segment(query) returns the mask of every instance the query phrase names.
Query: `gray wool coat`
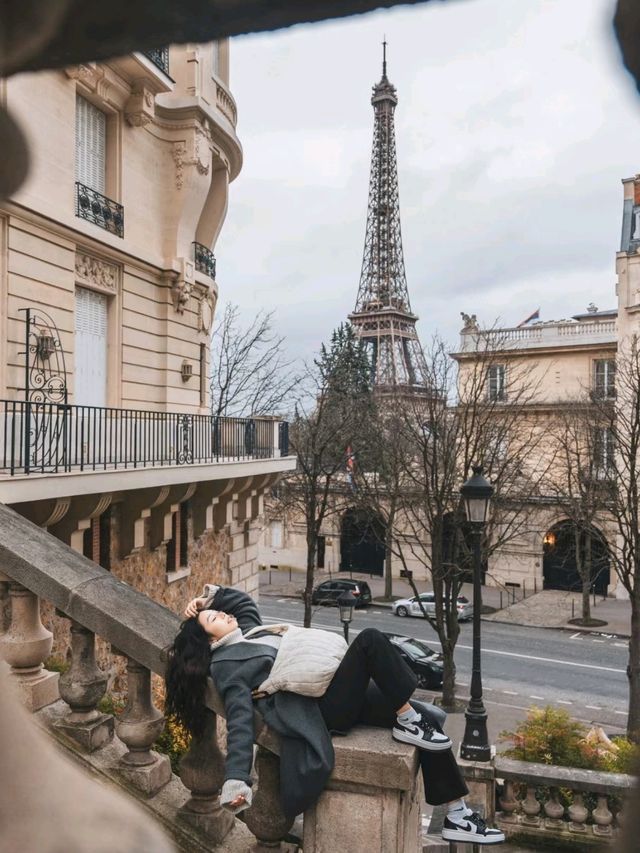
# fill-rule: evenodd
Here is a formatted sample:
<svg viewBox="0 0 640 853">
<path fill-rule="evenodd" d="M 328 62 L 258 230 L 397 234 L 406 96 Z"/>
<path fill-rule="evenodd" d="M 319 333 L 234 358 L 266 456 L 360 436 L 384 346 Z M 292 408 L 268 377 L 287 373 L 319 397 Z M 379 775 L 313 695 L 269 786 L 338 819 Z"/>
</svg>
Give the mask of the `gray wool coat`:
<svg viewBox="0 0 640 853">
<path fill-rule="evenodd" d="M 288 692 L 280 692 L 254 701 L 252 691 L 268 677 L 277 653 L 276 649 L 268 645 L 261 645 L 257 642 L 240 642 L 218 648 L 212 654 L 210 666 L 211 677 L 224 704 L 227 721 L 227 757 L 225 767 L 225 781 L 236 778 L 251 786 L 254 735 L 253 714 L 256 708 L 269 727 L 280 736 L 280 800 L 285 815 L 294 816 L 304 811 L 314 803 L 324 788 L 334 766 L 334 752 L 330 736 L 315 699 Z M 208 607 L 234 615 L 243 633 L 262 624 L 256 604 L 247 594 L 232 588 L 219 588 Z"/>
</svg>

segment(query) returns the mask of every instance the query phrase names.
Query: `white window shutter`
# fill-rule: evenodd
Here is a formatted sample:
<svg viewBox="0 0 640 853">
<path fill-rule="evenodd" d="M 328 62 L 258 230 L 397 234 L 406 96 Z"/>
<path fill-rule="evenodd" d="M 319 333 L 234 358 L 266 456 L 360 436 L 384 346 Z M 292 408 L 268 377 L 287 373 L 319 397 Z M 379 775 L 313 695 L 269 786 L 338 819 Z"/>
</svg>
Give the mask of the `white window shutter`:
<svg viewBox="0 0 640 853">
<path fill-rule="evenodd" d="M 75 403 L 79 405 L 106 406 L 107 393 L 107 343 L 108 321 L 108 299 L 106 295 L 84 288 L 76 287 L 75 312 Z"/>
<path fill-rule="evenodd" d="M 106 115 L 84 98 L 77 94 L 76 104 L 76 180 L 88 187 L 104 195 L 105 191 L 106 157 Z"/>
</svg>

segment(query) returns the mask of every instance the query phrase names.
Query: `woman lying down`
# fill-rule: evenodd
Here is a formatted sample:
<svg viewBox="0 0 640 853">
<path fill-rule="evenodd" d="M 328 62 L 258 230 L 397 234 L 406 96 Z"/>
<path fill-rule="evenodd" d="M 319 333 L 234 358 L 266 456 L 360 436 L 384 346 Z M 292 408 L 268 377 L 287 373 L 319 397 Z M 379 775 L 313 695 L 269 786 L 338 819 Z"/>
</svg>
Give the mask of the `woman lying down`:
<svg viewBox="0 0 640 853">
<path fill-rule="evenodd" d="M 504 834 L 467 807 L 463 798 L 469 792 L 454 758 L 450 739 L 441 730 L 446 714 L 435 706 L 410 699 L 416 687 L 415 677 L 386 636 L 371 627 L 360 632 L 349 647 L 335 632 L 289 626 L 263 626 L 255 601 L 237 589 L 208 585 L 202 597 L 191 600 L 170 652 L 167 674 L 167 712 L 175 715 L 194 736 L 204 730 L 206 678 L 210 675 L 224 704 L 228 731 L 225 776 L 220 798 L 221 805 L 236 814 L 252 805 L 251 774 L 254 738 L 253 717 L 254 705 L 270 728 L 281 737 L 280 795 L 283 812 L 292 818 L 310 808 L 322 792 L 333 769 L 334 756 L 331 734 L 344 734 L 357 724 L 391 729 L 393 739 L 418 747 L 427 803 L 448 805 L 442 833 L 444 840 L 490 845 L 504 841 Z"/>
</svg>

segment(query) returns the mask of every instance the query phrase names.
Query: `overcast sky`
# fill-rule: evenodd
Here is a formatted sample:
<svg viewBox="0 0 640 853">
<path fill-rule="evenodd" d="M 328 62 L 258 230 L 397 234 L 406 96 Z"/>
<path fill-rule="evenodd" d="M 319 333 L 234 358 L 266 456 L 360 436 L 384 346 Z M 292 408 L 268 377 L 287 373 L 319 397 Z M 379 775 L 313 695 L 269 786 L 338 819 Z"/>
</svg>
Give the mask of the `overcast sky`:
<svg viewBox="0 0 640 853">
<path fill-rule="evenodd" d="M 457 343 L 461 311 L 477 314 L 480 322 L 515 325 L 540 306 L 542 320 L 566 318 L 595 302 L 601 309 L 615 307 L 615 253 L 619 245 L 622 203 L 621 179 L 640 171 L 640 98 L 623 70 L 611 29 L 614 0 L 447 0 L 234 40 L 231 49 L 231 87 L 238 104 L 238 131 L 245 153 L 243 170 L 230 189 L 229 212 L 216 248 L 221 298 L 237 302 L 249 319 L 259 307 L 272 310 L 292 356 L 310 356 L 355 306 L 365 229 L 373 114 L 370 88 L 381 76 L 381 42 L 385 32 L 388 43 L 388 77 L 397 88 L 396 131 L 404 253 L 412 308 L 421 317 L 417 328 L 425 345 L 436 329 L 448 342 Z"/>
</svg>

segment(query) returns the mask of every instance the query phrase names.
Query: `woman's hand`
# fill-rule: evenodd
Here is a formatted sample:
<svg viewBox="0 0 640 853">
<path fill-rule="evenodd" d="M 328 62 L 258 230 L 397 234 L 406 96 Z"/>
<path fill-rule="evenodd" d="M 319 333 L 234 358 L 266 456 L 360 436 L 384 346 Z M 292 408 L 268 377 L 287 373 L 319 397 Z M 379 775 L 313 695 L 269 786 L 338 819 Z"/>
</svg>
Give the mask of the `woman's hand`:
<svg viewBox="0 0 640 853">
<path fill-rule="evenodd" d="M 206 602 L 206 598 L 198 597 L 200 598 L 195 598 L 189 602 L 185 609 L 184 613 L 185 617 L 189 618 L 197 616 L 198 612 L 203 609 Z"/>
<path fill-rule="evenodd" d="M 236 808 L 246 805 L 247 801 L 243 795 L 239 795 L 229 803 L 229 807 Z"/>
</svg>

